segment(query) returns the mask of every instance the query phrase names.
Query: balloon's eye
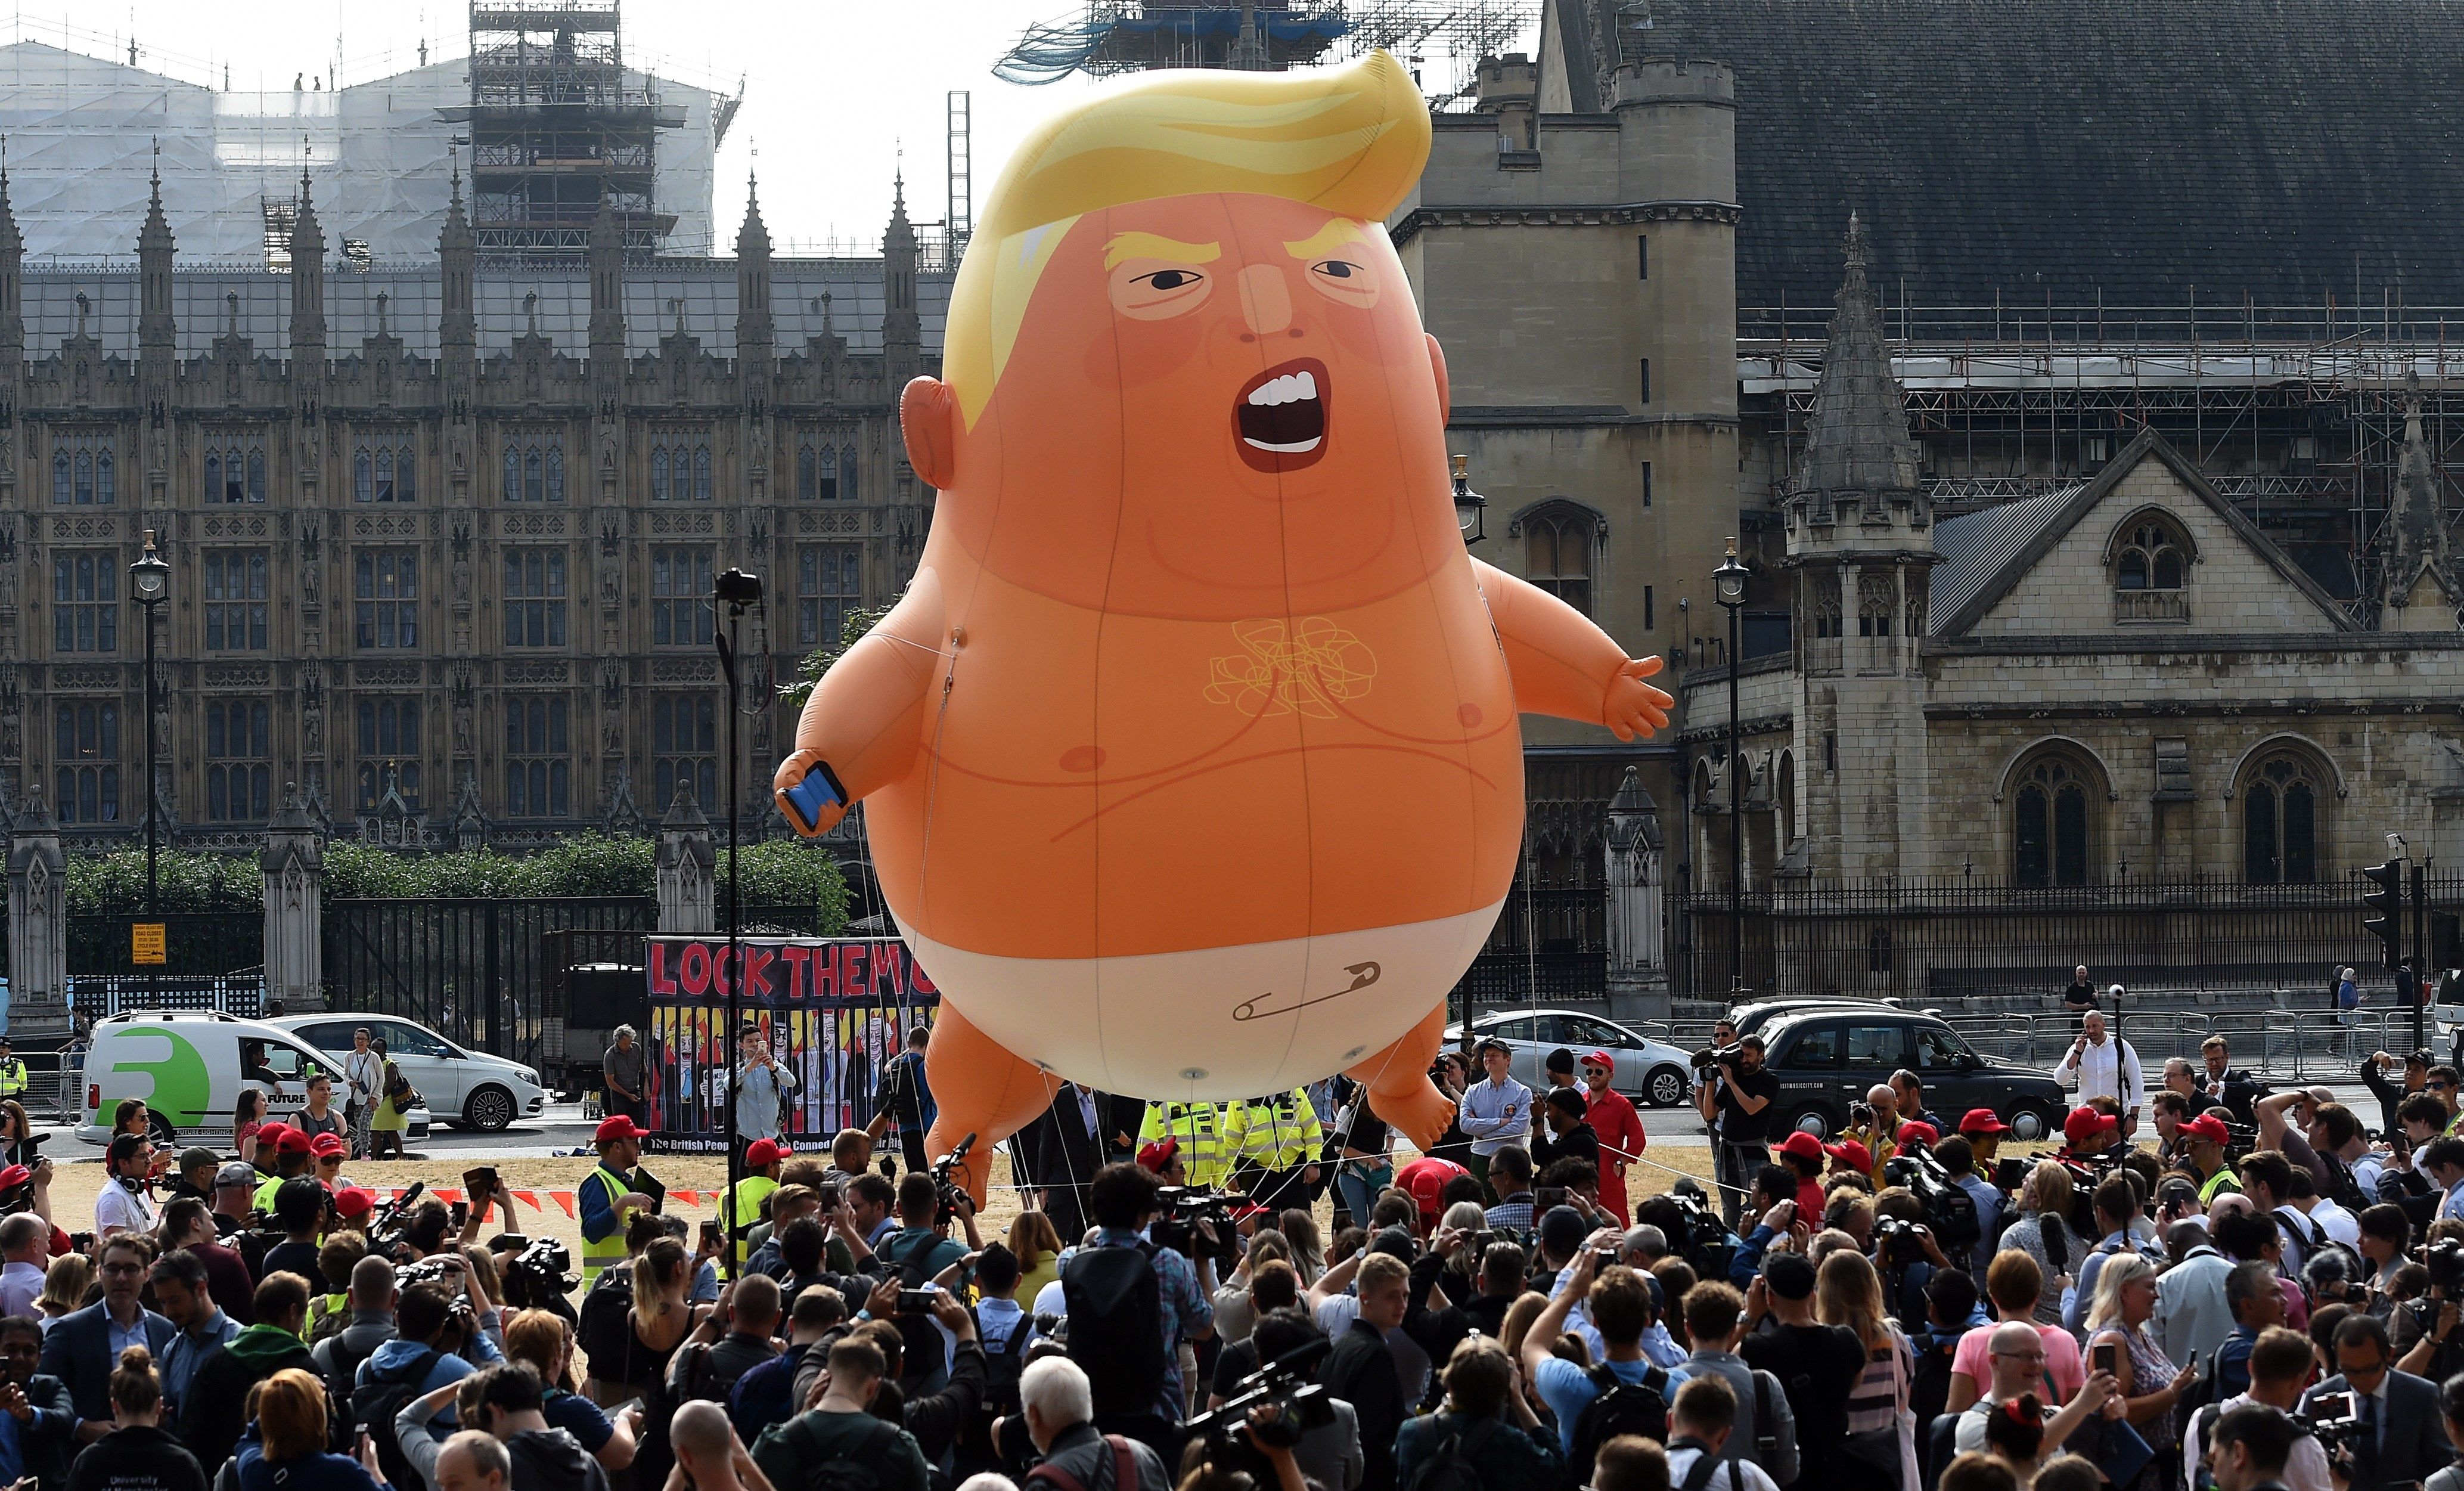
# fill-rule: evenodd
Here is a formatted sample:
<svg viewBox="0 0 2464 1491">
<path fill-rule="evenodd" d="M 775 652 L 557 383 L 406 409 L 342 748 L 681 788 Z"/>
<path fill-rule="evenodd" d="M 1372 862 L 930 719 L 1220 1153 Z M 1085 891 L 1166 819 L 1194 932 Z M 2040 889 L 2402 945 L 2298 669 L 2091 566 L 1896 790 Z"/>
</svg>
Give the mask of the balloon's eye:
<svg viewBox="0 0 2464 1491">
<path fill-rule="evenodd" d="M 1184 315 L 1204 303 L 1211 296 L 1212 277 L 1197 268 L 1167 263 L 1151 269 L 1133 262 L 1117 267 L 1111 279 L 1111 295 L 1115 308 L 1133 320 L 1156 321 Z"/>
<path fill-rule="evenodd" d="M 1376 303 L 1379 287 L 1378 277 L 1369 266 L 1358 261 L 1336 258 L 1323 258 L 1309 263 L 1308 282 L 1330 301 L 1348 306 L 1360 307 Z"/>
<path fill-rule="evenodd" d="M 1358 267 L 1347 261 L 1337 260 L 1326 260 L 1315 266 L 1316 272 L 1333 279 L 1342 280 L 1353 278 L 1359 271 Z"/>
<path fill-rule="evenodd" d="M 1194 272 L 1185 270 L 1162 270 L 1138 278 L 1156 291 L 1169 291 L 1196 284 L 1201 277 Z"/>
</svg>

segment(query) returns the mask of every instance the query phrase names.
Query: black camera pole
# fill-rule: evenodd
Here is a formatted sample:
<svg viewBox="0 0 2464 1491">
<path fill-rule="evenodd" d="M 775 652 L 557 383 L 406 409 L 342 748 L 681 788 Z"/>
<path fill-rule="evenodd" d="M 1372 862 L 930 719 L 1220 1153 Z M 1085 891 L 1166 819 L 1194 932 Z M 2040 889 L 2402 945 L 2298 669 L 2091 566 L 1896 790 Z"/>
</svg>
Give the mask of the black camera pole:
<svg viewBox="0 0 2464 1491">
<path fill-rule="evenodd" d="M 737 656 L 740 648 L 740 623 L 745 610 L 761 599 L 760 578 L 733 567 L 717 578 L 714 597 L 727 607 L 728 630 L 714 638 L 728 691 L 728 758 L 726 787 L 729 801 L 728 940 L 725 967 L 727 982 L 727 1039 L 733 1049 L 725 1059 L 735 1061 L 741 1048 L 740 861 L 740 723 L 742 709 L 738 695 Z M 742 1204 L 738 1188 L 745 1172 L 737 1120 L 740 1077 L 728 1084 L 726 1109 L 728 1166 L 721 1233 L 722 1272 L 731 1283 L 738 1273 L 735 1231 L 742 1223 L 734 1211 Z"/>
</svg>

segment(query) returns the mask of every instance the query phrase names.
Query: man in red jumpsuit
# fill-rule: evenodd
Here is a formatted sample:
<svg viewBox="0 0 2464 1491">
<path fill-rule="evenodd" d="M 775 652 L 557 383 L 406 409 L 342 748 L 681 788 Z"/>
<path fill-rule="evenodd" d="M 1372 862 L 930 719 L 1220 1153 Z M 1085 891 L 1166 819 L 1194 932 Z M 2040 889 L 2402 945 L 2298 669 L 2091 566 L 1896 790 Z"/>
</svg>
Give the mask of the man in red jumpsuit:
<svg viewBox="0 0 2464 1491">
<path fill-rule="evenodd" d="M 1580 1058 L 1580 1075 L 1587 1091 L 1587 1118 L 1598 1139 L 1599 1193 L 1602 1204 L 1617 1216 L 1621 1227 L 1631 1224 L 1625 1175 L 1627 1164 L 1639 1159 L 1648 1141 L 1633 1103 L 1611 1087 L 1615 1060 L 1604 1051 L 1595 1051 Z"/>
</svg>

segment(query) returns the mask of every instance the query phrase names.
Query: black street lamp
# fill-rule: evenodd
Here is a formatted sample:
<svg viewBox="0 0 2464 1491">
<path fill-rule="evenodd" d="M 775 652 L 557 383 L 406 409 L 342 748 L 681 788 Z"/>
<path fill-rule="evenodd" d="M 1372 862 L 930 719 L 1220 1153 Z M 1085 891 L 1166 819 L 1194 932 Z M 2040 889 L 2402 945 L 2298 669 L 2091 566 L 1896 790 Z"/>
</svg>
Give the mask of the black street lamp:
<svg viewBox="0 0 2464 1491">
<path fill-rule="evenodd" d="M 1453 499 L 1458 523 L 1467 548 L 1485 540 L 1485 511 L 1488 500 L 1469 487 L 1467 477 L 1469 456 L 1456 453 L 1450 456 Z"/>
<path fill-rule="evenodd" d="M 1743 767 L 1739 738 L 1740 700 L 1740 610 L 1745 601 L 1749 567 L 1738 559 L 1736 537 L 1727 538 L 1725 561 L 1713 572 L 1716 601 L 1728 614 L 1728 660 L 1727 777 L 1730 828 L 1729 906 L 1732 999 L 1747 991 L 1742 968 L 1742 853 Z"/>
<path fill-rule="evenodd" d="M 715 579 L 715 599 L 727 609 L 727 629 L 714 637 L 729 694 L 727 782 L 729 835 L 727 990 L 727 1028 L 733 1062 L 741 1046 L 740 863 L 740 721 L 744 712 L 739 700 L 737 660 L 740 648 L 740 626 L 744 612 L 762 601 L 762 583 L 758 576 L 733 567 Z M 743 1162 L 737 1120 L 737 1083 L 731 1081 L 727 1096 L 729 1235 L 722 1250 L 726 1277 L 733 1281 L 737 1276 L 737 1251 L 732 1238 L 733 1209 L 742 1204 L 737 1186 L 743 1177 Z"/>
<path fill-rule="evenodd" d="M 144 612 L 144 637 L 145 785 L 143 798 L 146 867 L 146 909 L 149 919 L 159 914 L 158 895 L 157 704 L 157 643 L 156 612 L 167 598 L 168 564 L 158 554 L 154 530 L 147 529 L 142 555 L 130 567 L 133 599 Z M 148 965 L 149 997 L 158 988 L 159 965 Z"/>
</svg>

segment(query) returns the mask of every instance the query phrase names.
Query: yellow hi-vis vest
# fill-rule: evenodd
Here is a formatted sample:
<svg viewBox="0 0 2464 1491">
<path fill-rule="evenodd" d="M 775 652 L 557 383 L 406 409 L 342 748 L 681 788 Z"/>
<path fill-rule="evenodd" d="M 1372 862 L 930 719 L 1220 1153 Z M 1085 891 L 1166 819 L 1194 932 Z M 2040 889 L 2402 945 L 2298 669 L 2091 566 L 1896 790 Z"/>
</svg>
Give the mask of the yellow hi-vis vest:
<svg viewBox="0 0 2464 1491">
<path fill-rule="evenodd" d="M 1224 1105 L 1209 1102 L 1164 1102 L 1148 1103 L 1138 1135 L 1140 1146 L 1169 1138 L 1177 1142 L 1188 1185 L 1208 1191 L 1221 1187 L 1230 1175 L 1234 1149 L 1227 1141 Z"/>
<path fill-rule="evenodd" d="M 750 1235 L 761 1222 L 760 1203 L 780 1188 L 780 1182 L 759 1173 L 743 1177 L 720 1199 L 719 1219 L 732 1239 L 736 1252 L 736 1261 L 739 1269 L 748 1261 L 751 1253 Z"/>
<path fill-rule="evenodd" d="M 624 1215 L 619 1212 L 619 1225 L 605 1238 L 595 1242 L 584 1235 L 582 1242 L 583 1289 L 587 1290 L 609 1265 L 624 1262 L 626 1255 Z M 596 1168 L 581 1184 L 585 1188 L 596 1182 L 606 1188 L 606 1199 L 612 1211 L 618 1198 L 631 1191 L 633 1185 L 603 1165 Z M 581 1209 L 577 1194 L 577 1213 Z"/>
<path fill-rule="evenodd" d="M 1237 1158 L 1266 1170 L 1290 1170 L 1319 1160 L 1323 1145 L 1322 1125 L 1304 1089 L 1298 1088 L 1268 1101 L 1231 1105 Z"/>
<path fill-rule="evenodd" d="M 11 1099 L 21 1097 L 28 1085 L 28 1070 L 22 1059 L 13 1057 L 0 1064 L 0 1099 Z"/>
</svg>

